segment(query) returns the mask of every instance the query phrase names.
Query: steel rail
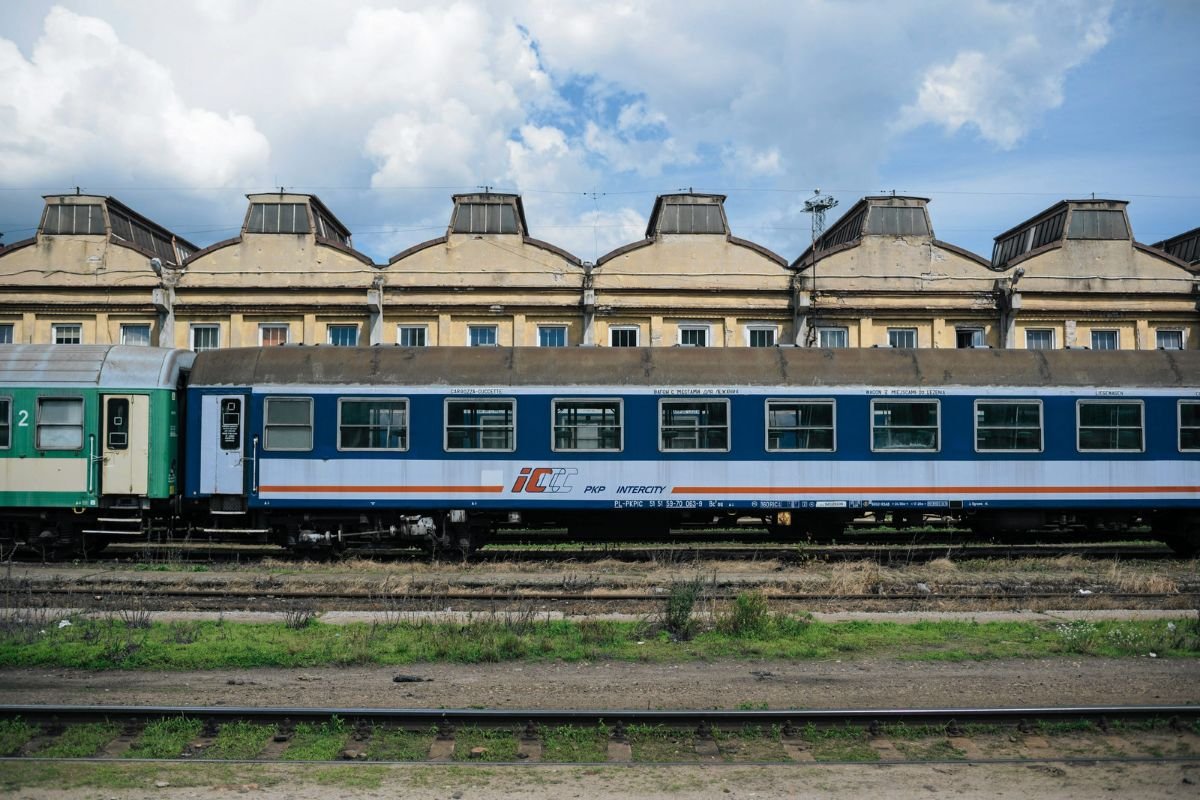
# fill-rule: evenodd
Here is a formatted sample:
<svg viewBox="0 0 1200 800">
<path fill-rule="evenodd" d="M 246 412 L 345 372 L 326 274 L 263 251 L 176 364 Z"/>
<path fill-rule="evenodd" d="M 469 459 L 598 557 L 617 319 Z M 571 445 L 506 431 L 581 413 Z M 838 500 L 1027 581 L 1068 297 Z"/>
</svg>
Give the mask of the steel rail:
<svg viewBox="0 0 1200 800">
<path fill-rule="evenodd" d="M 447 725 L 498 728 L 530 724 L 547 726 L 637 724 L 696 729 L 703 723 L 712 728 L 734 729 L 752 725 L 825 728 L 847 726 L 921 725 L 935 727 L 976 724 L 1021 726 L 1039 722 L 1060 723 L 1092 722 L 1102 728 L 1113 722 L 1173 721 L 1176 725 L 1200 722 L 1200 706 L 1191 705 L 965 708 L 717 710 L 569 709 L 431 709 L 427 708 L 168 706 L 1 705 L 0 718 L 60 724 L 93 721 L 100 719 L 130 723 L 177 717 L 199 718 L 219 722 L 248 720 L 279 723 L 320 722 L 336 718 L 351 724 L 383 724 L 424 728 Z"/>
</svg>

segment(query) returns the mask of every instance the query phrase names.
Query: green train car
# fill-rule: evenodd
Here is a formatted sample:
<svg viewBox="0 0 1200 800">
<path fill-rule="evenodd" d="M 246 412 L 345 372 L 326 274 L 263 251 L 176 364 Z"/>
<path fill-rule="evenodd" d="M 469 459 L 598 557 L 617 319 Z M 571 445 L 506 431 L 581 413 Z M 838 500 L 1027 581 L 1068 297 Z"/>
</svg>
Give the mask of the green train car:
<svg viewBox="0 0 1200 800">
<path fill-rule="evenodd" d="M 145 347 L 92 345 L 4 345 L 0 347 L 0 543 L 30 545 L 56 554 L 83 547 L 95 551 L 117 537 L 146 535 L 158 519 L 169 521 L 180 483 L 179 447 L 183 380 L 195 356 L 187 351 Z"/>
</svg>

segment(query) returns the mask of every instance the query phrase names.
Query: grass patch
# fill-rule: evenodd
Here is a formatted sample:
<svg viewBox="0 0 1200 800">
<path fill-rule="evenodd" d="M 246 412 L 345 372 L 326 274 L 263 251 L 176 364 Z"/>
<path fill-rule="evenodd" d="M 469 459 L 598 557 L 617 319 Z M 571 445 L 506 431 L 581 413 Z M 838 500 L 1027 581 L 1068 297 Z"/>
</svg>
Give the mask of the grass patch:
<svg viewBox="0 0 1200 800">
<path fill-rule="evenodd" d="M 245 760 L 256 758 L 277 731 L 276 726 L 251 723 L 242 721 L 236 721 L 222 725 L 214 742 L 205 752 L 204 757 L 218 759 Z"/>
<path fill-rule="evenodd" d="M 543 761 L 572 762 L 577 763 L 606 761 L 609 736 L 609 731 L 604 728 L 590 728 L 574 726 L 561 726 L 542 729 L 543 756 Z"/>
<path fill-rule="evenodd" d="M 819 728 L 809 723 L 801 733 L 801 737 L 809 743 L 814 759 L 818 761 L 835 761 L 870 762 L 879 760 L 879 754 L 869 744 L 868 734 L 862 729 L 853 727 L 837 728 Z"/>
<path fill-rule="evenodd" d="M 37 728 L 20 719 L 0 720 L 0 756 L 8 756 L 16 754 L 24 745 L 36 736 L 39 732 Z"/>
<path fill-rule="evenodd" d="M 938 739 L 916 740 L 902 740 L 895 743 L 896 749 L 912 760 L 941 761 L 966 760 L 965 752 L 953 746 L 944 738 Z"/>
<path fill-rule="evenodd" d="M 388 773 L 385 767 L 356 765 L 352 766 L 325 767 L 314 770 L 308 774 L 308 778 L 319 785 L 368 790 L 375 790 L 381 787 Z"/>
<path fill-rule="evenodd" d="M 759 762 L 763 761 L 786 762 L 789 758 L 780 738 L 780 731 L 778 727 L 745 726 L 741 731 L 731 733 L 722 731 L 713 731 L 722 757 L 725 762 Z"/>
<path fill-rule="evenodd" d="M 684 762 L 696 762 L 701 758 L 696 751 L 692 733 L 673 730 L 661 726 L 639 725 L 631 725 L 627 730 L 634 761 L 657 763 Z"/>
<path fill-rule="evenodd" d="M 330 721 L 317 725 L 310 723 L 298 723 L 294 730 L 291 742 L 282 755 L 282 760 L 297 761 L 329 761 L 337 759 L 345 744 L 350 731 L 344 721 L 335 717 Z"/>
<path fill-rule="evenodd" d="M 111 721 L 101 723 L 87 723 L 70 726 L 52 743 L 35 754 L 40 757 L 53 758 L 87 758 L 97 755 L 106 745 L 120 734 L 120 725 Z"/>
<path fill-rule="evenodd" d="M 422 761 L 427 759 L 434 736 L 434 732 L 418 732 L 396 729 L 376 727 L 373 732 L 367 752 L 367 759 L 379 761 Z"/>
<path fill-rule="evenodd" d="M 604 659 L 659 663 L 722 658 L 816 659 L 870 657 L 950 661 L 1090 655 L 1106 657 L 1200 657 L 1200 624 L 1186 620 L 1146 620 L 1078 623 L 937 621 L 906 624 L 861 621 L 822 624 L 797 615 L 764 615 L 757 600 L 746 600 L 729 615 L 727 623 L 694 633 L 688 641 L 664 629 L 656 633 L 643 623 L 521 619 L 485 616 L 463 623 L 326 624 L 316 621 L 299 630 L 281 624 L 242 624 L 219 621 L 153 624 L 146 628 L 126 626 L 121 620 L 85 620 L 66 628 L 51 628 L 35 639 L 0 634 L 0 667 L 46 667 L 170 670 L 271 667 L 279 668 L 353 664 L 480 663 L 526 660 L 573 662 Z"/>
<path fill-rule="evenodd" d="M 146 726 L 138 740 L 124 755 L 129 758 L 174 758 L 180 756 L 186 746 L 200 734 L 203 722 L 183 717 L 174 717 L 155 721 Z"/>
<path fill-rule="evenodd" d="M 508 762 L 517 761 L 518 740 L 513 731 L 484 729 L 472 727 L 466 727 L 455 730 L 455 748 L 453 758 L 457 761 Z M 471 750 L 477 747 L 485 748 L 486 752 L 479 758 L 471 759 L 470 754 Z"/>
</svg>

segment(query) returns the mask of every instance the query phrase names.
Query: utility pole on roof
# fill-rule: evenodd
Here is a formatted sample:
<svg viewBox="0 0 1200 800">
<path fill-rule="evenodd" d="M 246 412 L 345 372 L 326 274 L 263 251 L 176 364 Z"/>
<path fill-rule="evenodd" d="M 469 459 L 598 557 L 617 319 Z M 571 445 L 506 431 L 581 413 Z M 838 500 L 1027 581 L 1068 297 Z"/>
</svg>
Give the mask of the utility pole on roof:
<svg viewBox="0 0 1200 800">
<path fill-rule="evenodd" d="M 816 342 L 817 332 L 815 324 L 817 303 L 816 265 L 817 261 L 817 244 L 825 230 L 825 213 L 838 205 L 838 201 L 830 195 L 822 195 L 819 188 L 814 190 L 813 197 L 805 201 L 803 211 L 811 215 L 811 251 L 812 263 L 810 277 L 810 304 L 808 318 L 808 328 L 805 338 L 805 346 L 812 347 Z"/>
</svg>

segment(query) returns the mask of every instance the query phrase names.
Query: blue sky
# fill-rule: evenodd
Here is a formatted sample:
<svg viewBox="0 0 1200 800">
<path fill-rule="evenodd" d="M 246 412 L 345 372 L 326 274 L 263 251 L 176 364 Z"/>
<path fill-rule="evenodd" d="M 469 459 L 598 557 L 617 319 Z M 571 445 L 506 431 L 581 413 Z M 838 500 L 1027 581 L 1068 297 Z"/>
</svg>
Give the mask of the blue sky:
<svg viewBox="0 0 1200 800">
<path fill-rule="evenodd" d="M 0 229 L 7 243 L 32 235 L 44 194 L 72 190 L 112 195 L 202 246 L 236 234 L 248 193 L 281 187 L 318 194 L 353 231 L 355 245 L 377 261 L 445 231 L 452 193 L 486 187 L 523 193 L 532 234 L 590 260 L 641 235 L 655 195 L 687 188 L 725 194 L 733 232 L 794 260 L 809 242 L 809 219 L 800 209 L 816 187 L 836 197 L 843 210 L 864 194 L 892 191 L 928 197 L 938 237 L 988 256 L 993 236 L 1067 196 L 1127 198 L 1136 237 L 1147 244 L 1200 225 L 1200 4 L 1189 0 L 1033 0 L 779 1 L 733 4 L 716 0 L 570 3 L 554 0 L 354 3 L 331 0 L 176 0 L 170 3 L 28 1 L 0 6 Z"/>
</svg>

